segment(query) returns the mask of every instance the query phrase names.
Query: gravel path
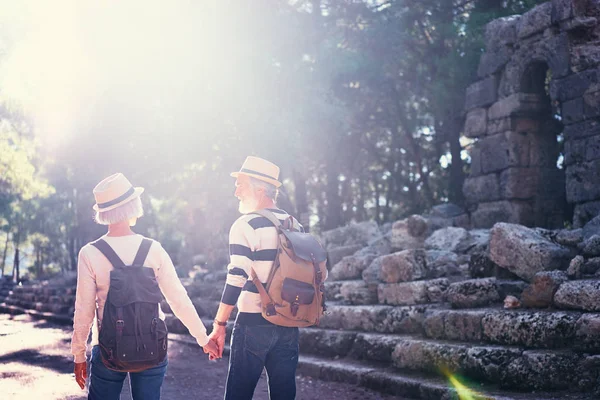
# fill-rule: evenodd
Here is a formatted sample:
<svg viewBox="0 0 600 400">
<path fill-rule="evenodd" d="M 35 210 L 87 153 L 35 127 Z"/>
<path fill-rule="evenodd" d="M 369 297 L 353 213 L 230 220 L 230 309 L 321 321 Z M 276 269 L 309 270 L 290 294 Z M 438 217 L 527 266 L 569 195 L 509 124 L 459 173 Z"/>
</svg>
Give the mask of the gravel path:
<svg viewBox="0 0 600 400">
<path fill-rule="evenodd" d="M 72 359 L 69 353 L 71 328 L 41 320 L 35 320 L 28 316 L 11 316 L 0 313 L 0 364 L 1 398 L 5 400 L 56 399 L 73 400 L 86 398 L 86 392 L 79 389 L 74 379 Z M 169 365 L 162 391 L 162 399 L 180 399 L 214 400 L 222 398 L 227 370 L 227 359 L 209 362 L 199 346 L 190 345 L 189 337 L 181 335 L 172 335 L 169 350 Z M 354 385 L 334 382 L 326 382 L 298 376 L 297 381 L 297 400 L 331 399 L 344 400 L 402 400 L 401 398 L 372 392 Z M 268 400 L 266 381 L 264 374 L 255 392 L 254 400 Z M 126 384 L 120 399 L 131 399 L 128 386 Z"/>
</svg>

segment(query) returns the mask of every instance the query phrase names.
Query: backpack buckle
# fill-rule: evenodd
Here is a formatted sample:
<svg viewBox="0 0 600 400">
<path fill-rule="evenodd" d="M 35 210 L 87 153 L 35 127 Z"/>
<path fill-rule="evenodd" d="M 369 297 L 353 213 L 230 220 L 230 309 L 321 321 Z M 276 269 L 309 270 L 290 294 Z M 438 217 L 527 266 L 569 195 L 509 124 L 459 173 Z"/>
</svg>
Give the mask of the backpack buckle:
<svg viewBox="0 0 600 400">
<path fill-rule="evenodd" d="M 116 329 L 119 334 L 122 334 L 124 327 L 124 320 L 117 320 L 116 323 Z"/>
<path fill-rule="evenodd" d="M 266 315 L 269 316 L 273 316 L 277 314 L 275 307 L 276 306 L 272 303 L 270 303 L 266 305 Z"/>
</svg>

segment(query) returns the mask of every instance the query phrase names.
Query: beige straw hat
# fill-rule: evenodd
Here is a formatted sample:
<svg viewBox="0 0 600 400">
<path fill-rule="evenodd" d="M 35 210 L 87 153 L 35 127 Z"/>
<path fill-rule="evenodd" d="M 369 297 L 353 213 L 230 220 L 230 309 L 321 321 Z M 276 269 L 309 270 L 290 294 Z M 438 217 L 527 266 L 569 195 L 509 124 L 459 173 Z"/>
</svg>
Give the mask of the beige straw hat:
<svg viewBox="0 0 600 400">
<path fill-rule="evenodd" d="M 252 156 L 248 156 L 239 171 L 231 173 L 231 176 L 237 178 L 240 174 L 249 176 L 269 183 L 278 188 L 283 184 L 278 181 L 280 170 L 278 166 L 262 158 Z"/>
<path fill-rule="evenodd" d="M 121 173 L 116 173 L 104 179 L 92 190 L 95 197 L 96 203 L 93 207 L 94 211 L 102 212 L 111 210 L 139 196 L 144 192 L 144 188 L 140 187 L 133 187 L 127 178 Z"/>
</svg>

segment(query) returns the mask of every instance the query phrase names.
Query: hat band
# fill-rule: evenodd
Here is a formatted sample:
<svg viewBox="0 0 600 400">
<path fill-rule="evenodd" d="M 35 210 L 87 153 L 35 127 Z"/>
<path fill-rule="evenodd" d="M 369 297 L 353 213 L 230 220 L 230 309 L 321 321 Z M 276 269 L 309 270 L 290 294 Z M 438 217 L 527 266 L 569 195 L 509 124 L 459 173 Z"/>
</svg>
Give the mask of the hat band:
<svg viewBox="0 0 600 400">
<path fill-rule="evenodd" d="M 102 203 L 98 203 L 97 205 L 99 209 L 104 208 L 106 208 L 119 203 L 120 202 L 126 199 L 136 191 L 132 185 L 129 190 L 122 195 L 110 201 Z"/>
<path fill-rule="evenodd" d="M 271 176 L 260 172 L 248 169 L 242 168 L 239 172 L 247 173 L 252 174 L 258 175 L 264 177 L 277 181 L 277 178 Z"/>
</svg>

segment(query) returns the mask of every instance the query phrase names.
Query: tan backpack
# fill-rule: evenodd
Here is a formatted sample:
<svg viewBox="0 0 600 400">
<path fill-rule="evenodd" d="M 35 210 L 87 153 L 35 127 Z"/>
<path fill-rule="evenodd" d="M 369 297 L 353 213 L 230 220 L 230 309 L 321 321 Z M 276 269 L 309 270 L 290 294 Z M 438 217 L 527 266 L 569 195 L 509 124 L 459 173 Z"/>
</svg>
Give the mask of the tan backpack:
<svg viewBox="0 0 600 400">
<path fill-rule="evenodd" d="M 258 290 L 261 298 L 262 308 L 262 316 L 273 324 L 289 327 L 305 327 L 318 324 L 325 310 L 324 297 L 324 280 L 327 274 L 326 265 L 327 254 L 319 242 L 310 234 L 293 230 L 292 217 L 285 221 L 284 226 L 274 214 L 266 210 L 260 210 L 253 213 L 263 216 L 273 223 L 278 233 L 278 242 L 277 255 L 265 286 L 260 281 L 251 269 L 251 278 Z"/>
</svg>

